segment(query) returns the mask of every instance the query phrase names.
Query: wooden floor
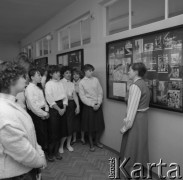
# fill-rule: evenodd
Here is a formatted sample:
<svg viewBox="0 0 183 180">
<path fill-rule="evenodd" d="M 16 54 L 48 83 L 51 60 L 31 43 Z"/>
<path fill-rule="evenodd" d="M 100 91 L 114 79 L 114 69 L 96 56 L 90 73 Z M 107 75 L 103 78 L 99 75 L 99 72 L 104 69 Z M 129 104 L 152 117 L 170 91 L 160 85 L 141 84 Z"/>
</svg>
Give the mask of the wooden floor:
<svg viewBox="0 0 183 180">
<path fill-rule="evenodd" d="M 51 163 L 49 162 L 47 167 L 42 173 L 43 180 L 109 180 L 109 172 L 110 168 L 109 163 L 109 158 L 114 157 L 118 158 L 116 154 L 105 148 L 103 149 L 96 148 L 96 152 L 90 152 L 89 149 L 89 145 L 83 145 L 79 142 L 73 145 L 74 149 L 74 152 L 69 152 L 69 151 L 65 149 L 62 160 L 55 160 L 57 161 Z M 159 180 L 158 176 L 154 174 L 152 180 Z"/>
<path fill-rule="evenodd" d="M 74 152 L 70 152 L 66 149 L 63 155 L 63 159 L 61 161 L 57 160 L 55 162 L 49 163 L 48 162 L 48 166 L 42 173 L 43 180 L 109 180 L 108 176 L 110 167 L 109 166 L 109 158 L 112 157 L 117 157 L 117 155 L 104 148 L 105 149 L 101 149 L 97 148 L 95 152 L 90 152 L 89 149 L 89 145 L 82 145 L 81 143 L 77 143 L 73 145 L 74 149 Z"/>
</svg>

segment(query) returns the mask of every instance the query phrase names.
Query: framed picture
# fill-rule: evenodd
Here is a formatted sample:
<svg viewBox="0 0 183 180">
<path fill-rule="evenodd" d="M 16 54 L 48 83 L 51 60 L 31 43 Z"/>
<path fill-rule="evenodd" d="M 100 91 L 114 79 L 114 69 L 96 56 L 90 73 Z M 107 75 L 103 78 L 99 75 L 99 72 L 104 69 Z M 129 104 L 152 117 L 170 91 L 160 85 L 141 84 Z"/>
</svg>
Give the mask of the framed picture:
<svg viewBox="0 0 183 180">
<path fill-rule="evenodd" d="M 41 57 L 43 58 L 39 58 L 34 60 L 34 64 L 39 67 L 46 67 L 48 64 L 48 57 Z"/>
<path fill-rule="evenodd" d="M 183 26 L 176 26 L 176 27 L 164 29 L 162 30 L 153 32 L 115 41 L 109 42 L 106 45 L 106 58 L 107 94 L 107 98 L 117 100 L 124 101 L 127 96 L 129 88 L 131 82 L 129 81 L 128 74 L 129 68 L 132 63 L 139 62 L 143 62 L 146 66 L 147 72 L 144 79 L 151 92 L 151 97 L 150 106 L 164 109 L 179 112 L 183 112 L 183 44 Z"/>
<path fill-rule="evenodd" d="M 60 54 L 57 55 L 57 65 L 66 66 L 70 66 L 71 68 L 75 68 L 79 70 L 81 70 L 83 66 L 84 62 L 83 55 L 84 57 L 83 53 L 83 49 L 79 49 L 79 50 L 72 51 Z"/>
</svg>

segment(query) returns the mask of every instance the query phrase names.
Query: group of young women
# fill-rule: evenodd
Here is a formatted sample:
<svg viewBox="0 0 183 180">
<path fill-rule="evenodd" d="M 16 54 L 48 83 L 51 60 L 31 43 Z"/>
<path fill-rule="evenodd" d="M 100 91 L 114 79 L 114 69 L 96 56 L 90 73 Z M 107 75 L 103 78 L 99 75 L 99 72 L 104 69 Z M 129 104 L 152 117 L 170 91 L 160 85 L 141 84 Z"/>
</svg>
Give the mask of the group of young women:
<svg viewBox="0 0 183 180">
<path fill-rule="evenodd" d="M 97 78 L 92 76 L 94 68 L 91 64 L 86 64 L 83 69 L 85 76 L 81 80 L 81 72 L 76 69 L 72 70 L 69 66 L 60 68 L 56 65 L 50 65 L 46 73 L 44 71 L 44 81 L 42 80 L 41 71 L 39 68 L 30 68 L 28 73 L 29 77 L 29 82 L 24 92 L 26 108 L 33 121 L 35 128 L 38 142 L 47 155 L 47 159 L 52 162 L 56 159 L 61 160 L 65 149 L 65 144 L 68 151 L 72 152 L 74 149 L 71 144 L 76 143 L 76 133 L 81 131 L 81 140 L 82 144 L 85 144 L 84 132 L 87 132 L 89 138 L 90 150 L 91 152 L 95 151 L 94 145 L 100 148 L 104 147 L 99 141 L 100 135 L 104 128 L 105 127 L 102 109 L 103 90 Z M 19 98 L 17 102 L 22 102 Z M 92 143 L 94 139 L 96 143 Z"/>
<path fill-rule="evenodd" d="M 35 180 L 38 173 L 37 168 L 45 168 L 47 165 L 45 155 L 45 151 L 47 154 L 47 159 L 52 162 L 56 159 L 61 160 L 65 149 L 65 144 L 68 151 L 74 151 L 71 144 L 76 142 L 76 132 L 81 132 L 81 140 L 84 145 L 85 142 L 84 133 L 88 134 L 90 149 L 91 152 L 95 151 L 95 146 L 102 149 L 103 147 L 99 140 L 101 134 L 105 127 L 102 109 L 103 91 L 101 86 L 97 78 L 93 76 L 94 67 L 89 64 L 83 66 L 84 76 L 82 79 L 78 70 L 72 71 L 69 67 L 65 67 L 61 70 L 58 66 L 54 65 L 49 66 L 49 70 L 45 72 L 43 78 L 41 75 L 42 71 L 34 67 L 28 68 L 29 83 L 26 84 L 25 76 L 27 73 L 24 63 L 23 67 L 20 62 L 6 62 L 0 65 L 0 179 L 13 180 L 21 180 L 26 179 Z M 143 79 L 146 71 L 146 66 L 142 63 L 135 63 L 130 66 L 129 77 L 133 82 L 129 89 L 129 93 L 127 110 L 127 114 L 125 118 L 122 122 L 121 132 L 123 135 L 120 154 L 122 160 L 126 158 L 131 158 L 126 168 L 129 175 L 135 162 L 141 162 L 144 167 L 148 161 L 148 136 L 147 111 L 149 107 L 150 96 L 150 92 Z"/>
</svg>

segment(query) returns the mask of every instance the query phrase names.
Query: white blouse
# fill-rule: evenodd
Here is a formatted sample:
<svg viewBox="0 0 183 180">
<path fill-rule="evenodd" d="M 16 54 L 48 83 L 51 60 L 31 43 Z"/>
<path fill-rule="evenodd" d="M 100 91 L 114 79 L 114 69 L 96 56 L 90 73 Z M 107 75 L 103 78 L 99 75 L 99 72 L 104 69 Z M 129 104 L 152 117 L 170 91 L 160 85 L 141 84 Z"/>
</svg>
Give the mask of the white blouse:
<svg viewBox="0 0 183 180">
<path fill-rule="evenodd" d="M 68 105 L 68 99 L 63 85 L 61 81 L 59 79 L 59 81 L 51 79 L 51 80 L 48 81 L 45 86 L 45 91 L 46 99 L 48 103 L 50 106 L 51 107 L 55 104 L 57 103 L 54 101 L 63 100 L 63 104 Z"/>
<path fill-rule="evenodd" d="M 77 81 L 73 80 L 73 81 L 75 88 L 75 90 L 78 94 L 79 92 L 79 84 L 81 80 L 80 79 Z"/>
<path fill-rule="evenodd" d="M 35 131 L 33 123 L 31 118 L 27 112 L 20 106 L 15 103 L 15 97 L 7 94 L 0 93 L 0 179 L 4 179 L 4 178 L 17 176 L 21 174 L 27 173 L 29 171 L 33 168 L 40 167 L 42 163 L 42 159 L 41 155 L 44 153 L 41 148 L 37 143 Z"/>
<path fill-rule="evenodd" d="M 102 103 L 103 95 L 103 91 L 101 86 L 97 78 L 95 77 L 93 77 L 89 78 L 85 77 L 80 81 L 79 86 L 79 94 L 80 98 L 85 105 L 93 107 L 96 103 L 100 104 Z"/>
<path fill-rule="evenodd" d="M 68 98 L 68 99 L 73 100 L 73 93 L 75 90 L 74 83 L 64 78 L 61 80 L 61 81 L 63 85 Z"/>
<path fill-rule="evenodd" d="M 27 108 L 33 112 L 35 114 L 40 117 L 44 117 L 47 116 L 49 109 L 49 108 L 47 104 L 43 93 L 43 90 L 42 90 L 36 85 L 30 82 L 25 91 L 25 95 L 27 104 Z M 45 108 L 45 111 L 41 109 L 41 108 Z"/>
<path fill-rule="evenodd" d="M 46 81 L 47 77 L 43 75 L 41 81 L 42 87 L 45 88 Z"/>
<path fill-rule="evenodd" d="M 26 110 L 26 104 L 25 95 L 25 91 L 21 91 L 23 92 L 18 93 L 16 96 L 17 103 L 24 109 Z"/>
</svg>

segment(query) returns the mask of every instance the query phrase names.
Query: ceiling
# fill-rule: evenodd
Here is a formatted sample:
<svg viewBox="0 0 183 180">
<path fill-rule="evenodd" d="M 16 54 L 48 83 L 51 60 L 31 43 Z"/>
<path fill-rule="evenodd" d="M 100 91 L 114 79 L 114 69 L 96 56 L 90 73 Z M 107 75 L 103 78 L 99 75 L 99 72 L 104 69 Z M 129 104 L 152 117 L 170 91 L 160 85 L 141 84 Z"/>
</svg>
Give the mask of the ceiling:
<svg viewBox="0 0 183 180">
<path fill-rule="evenodd" d="M 40 26 L 45 23 L 52 17 L 72 3 L 77 0 L 0 0 L 0 41 L 4 41 L 17 42 L 19 41 L 34 30 Z"/>
</svg>

